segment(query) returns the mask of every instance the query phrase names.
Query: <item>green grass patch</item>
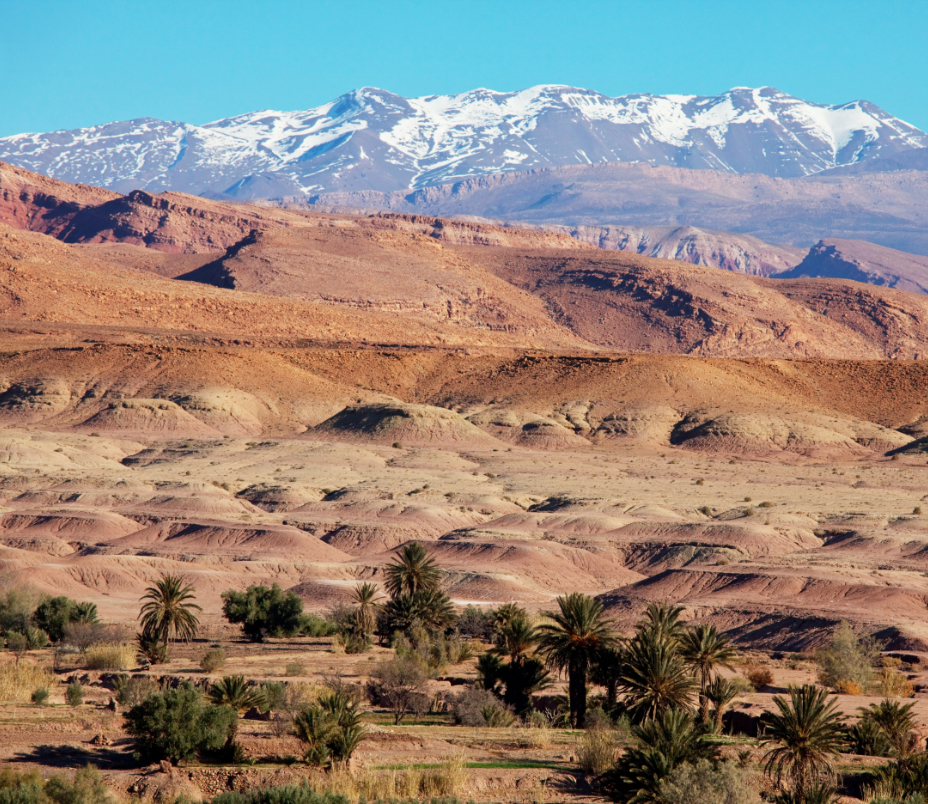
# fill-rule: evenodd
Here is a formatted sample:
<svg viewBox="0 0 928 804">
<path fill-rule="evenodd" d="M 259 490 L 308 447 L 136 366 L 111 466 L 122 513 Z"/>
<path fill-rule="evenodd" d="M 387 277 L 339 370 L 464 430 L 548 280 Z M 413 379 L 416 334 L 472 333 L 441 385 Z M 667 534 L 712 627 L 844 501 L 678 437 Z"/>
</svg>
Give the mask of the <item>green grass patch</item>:
<svg viewBox="0 0 928 804">
<path fill-rule="evenodd" d="M 464 764 L 467 769 L 534 769 L 563 770 L 566 765 L 552 762 L 525 760 L 516 760 L 514 761 L 503 761 L 469 762 Z M 445 765 L 438 763 L 416 763 L 411 765 L 407 764 L 397 764 L 374 766 L 378 770 L 404 770 L 409 768 L 420 770 L 440 768 Z"/>
</svg>

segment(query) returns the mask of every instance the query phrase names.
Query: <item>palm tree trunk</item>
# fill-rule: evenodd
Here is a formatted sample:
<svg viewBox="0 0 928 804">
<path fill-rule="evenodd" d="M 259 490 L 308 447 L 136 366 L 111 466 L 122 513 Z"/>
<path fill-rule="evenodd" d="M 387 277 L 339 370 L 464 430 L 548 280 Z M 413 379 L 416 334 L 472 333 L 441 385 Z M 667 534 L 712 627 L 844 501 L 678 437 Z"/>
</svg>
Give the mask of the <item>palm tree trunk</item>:
<svg viewBox="0 0 928 804">
<path fill-rule="evenodd" d="M 569 678 L 568 689 L 572 723 L 575 729 L 584 729 L 587 707 L 587 669 L 585 663 L 576 662 L 571 665 L 568 672 Z"/>
<path fill-rule="evenodd" d="M 724 712 L 720 704 L 714 711 L 715 733 L 720 735 L 722 733 L 723 723 L 723 716 Z"/>
</svg>

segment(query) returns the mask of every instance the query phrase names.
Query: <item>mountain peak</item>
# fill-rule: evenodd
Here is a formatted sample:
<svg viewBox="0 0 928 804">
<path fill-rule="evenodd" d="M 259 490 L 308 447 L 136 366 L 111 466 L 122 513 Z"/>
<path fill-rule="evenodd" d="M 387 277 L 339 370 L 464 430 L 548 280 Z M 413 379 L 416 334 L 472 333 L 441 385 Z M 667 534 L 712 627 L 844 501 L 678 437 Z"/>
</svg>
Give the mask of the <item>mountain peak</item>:
<svg viewBox="0 0 928 804">
<path fill-rule="evenodd" d="M 0 138 L 0 160 L 69 181 L 96 184 L 124 192 L 139 187 L 156 192 L 169 189 L 210 196 L 250 198 L 254 192 L 282 194 L 372 190 L 387 191 L 424 188 L 456 180 L 520 170 L 593 163 L 634 162 L 795 178 L 928 145 L 928 135 L 863 100 L 832 106 L 807 102 L 772 87 L 735 87 L 715 96 L 637 94 L 613 98 L 590 89 L 557 84 L 541 84 L 511 93 L 481 88 L 457 94 L 406 98 L 377 87 L 359 87 L 317 108 L 290 112 L 264 110 L 219 120 L 200 126 L 145 118 L 84 129 Z"/>
</svg>

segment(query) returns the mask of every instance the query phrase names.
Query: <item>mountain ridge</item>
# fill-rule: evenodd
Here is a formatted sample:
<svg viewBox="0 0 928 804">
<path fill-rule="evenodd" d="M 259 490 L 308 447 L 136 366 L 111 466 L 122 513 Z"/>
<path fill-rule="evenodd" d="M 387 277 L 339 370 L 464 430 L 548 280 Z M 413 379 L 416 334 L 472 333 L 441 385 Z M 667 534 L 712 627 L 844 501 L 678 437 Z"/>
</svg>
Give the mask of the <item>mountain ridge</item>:
<svg viewBox="0 0 928 804">
<path fill-rule="evenodd" d="M 416 190 L 461 179 L 543 167 L 616 162 L 632 162 L 794 178 L 874 159 L 892 160 L 897 154 L 928 146 L 928 135 L 864 100 L 834 106 L 807 102 L 770 87 L 732 89 L 715 96 L 637 94 L 611 98 L 591 90 L 559 85 L 543 85 L 507 94 L 481 89 L 458 94 L 406 98 L 375 88 L 360 88 L 313 109 L 291 112 L 255 111 L 201 125 L 145 118 L 68 131 L 18 135 L 0 139 L 0 160 L 68 181 L 100 185 L 123 193 L 136 188 L 154 192 L 168 190 L 239 199 L 331 192 Z"/>
</svg>

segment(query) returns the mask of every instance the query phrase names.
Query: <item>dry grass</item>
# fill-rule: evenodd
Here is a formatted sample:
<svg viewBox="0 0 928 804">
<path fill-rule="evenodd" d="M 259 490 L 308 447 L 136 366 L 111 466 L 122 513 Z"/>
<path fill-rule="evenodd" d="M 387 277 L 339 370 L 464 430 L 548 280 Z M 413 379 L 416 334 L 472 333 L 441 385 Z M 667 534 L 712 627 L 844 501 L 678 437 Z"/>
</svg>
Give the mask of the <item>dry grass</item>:
<svg viewBox="0 0 928 804">
<path fill-rule="evenodd" d="M 396 770 L 379 771 L 371 769 L 351 770 L 341 767 L 334 768 L 313 785 L 315 789 L 343 796 L 353 804 L 363 801 L 445 798 L 461 796 L 466 790 L 468 779 L 465 759 L 461 756 L 455 756 L 435 768 L 420 769 L 412 766 Z"/>
<path fill-rule="evenodd" d="M 29 703 L 33 692 L 40 687 L 51 689 L 57 684 L 57 677 L 45 668 L 29 661 L 23 661 L 15 664 L 7 664 L 0 667 L 0 702 L 7 703 Z"/>
<path fill-rule="evenodd" d="M 601 728 L 594 728 L 586 731 L 579 737 L 577 744 L 577 760 L 579 768 L 586 774 L 599 775 L 603 773 L 615 763 L 619 746 L 618 735 L 613 729 Z"/>
<path fill-rule="evenodd" d="M 86 652 L 84 656 L 85 668 L 91 670 L 114 671 L 120 671 L 133 669 L 137 665 L 135 648 L 129 645 L 111 644 L 104 643 L 92 646 Z"/>
</svg>

